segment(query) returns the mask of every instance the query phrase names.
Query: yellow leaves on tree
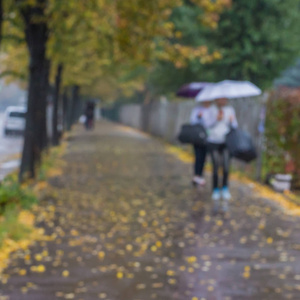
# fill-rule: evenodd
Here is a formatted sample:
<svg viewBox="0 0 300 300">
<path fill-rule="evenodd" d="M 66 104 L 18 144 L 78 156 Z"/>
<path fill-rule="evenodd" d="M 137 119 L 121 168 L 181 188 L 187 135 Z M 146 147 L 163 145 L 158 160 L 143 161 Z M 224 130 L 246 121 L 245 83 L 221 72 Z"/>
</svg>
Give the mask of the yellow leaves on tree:
<svg viewBox="0 0 300 300">
<path fill-rule="evenodd" d="M 129 1 L 119 1 L 116 6 L 117 12 L 117 26 L 118 28 L 116 38 L 122 54 L 126 53 L 141 61 L 150 62 L 154 58 L 166 60 L 176 61 L 175 65 L 178 67 L 184 66 L 186 61 L 195 58 L 203 58 L 205 63 L 221 58 L 219 53 L 207 54 L 207 48 L 203 46 L 198 48 L 187 46 L 177 43 L 178 44 L 170 43 L 172 39 L 180 38 L 181 33 L 177 31 L 174 25 L 170 20 L 170 16 L 174 8 L 182 5 L 182 1 L 151 1 L 143 2 L 135 0 Z M 205 25 L 212 27 L 216 27 L 219 15 L 225 8 L 230 6 L 231 0 L 219 0 L 215 1 L 205 0 L 193 0 L 194 4 L 204 9 L 202 21 Z M 154 39 L 157 43 L 152 43 Z"/>
<path fill-rule="evenodd" d="M 204 16 L 201 17 L 202 22 L 204 25 L 212 28 L 216 28 L 218 24 L 219 18 L 220 13 L 225 9 L 230 7 L 232 3 L 232 0 L 218 0 L 214 1 L 210 0 L 192 0 L 192 2 L 199 6 L 203 8 L 204 12 Z"/>
<path fill-rule="evenodd" d="M 209 63 L 222 57 L 218 51 L 210 53 L 205 45 L 194 47 L 182 44 L 180 40 L 183 34 L 176 29 L 170 18 L 174 9 L 183 5 L 183 0 L 159 0 L 145 1 L 135 0 L 121 1 L 99 0 L 88 1 L 82 0 L 70 0 L 66 1 L 54 0 L 47 0 L 45 14 L 49 31 L 49 38 L 47 46 L 47 56 L 51 61 L 52 70 L 50 79 L 53 84 L 58 64 L 63 64 L 64 68 L 63 79 L 63 86 L 78 85 L 93 95 L 100 90 L 97 85 L 108 77 L 115 77 L 117 82 L 125 71 L 129 72 L 138 66 L 142 66 L 149 70 L 157 59 L 171 61 L 178 68 L 183 68 L 189 60 L 198 59 L 203 63 Z M 203 24 L 213 28 L 217 26 L 219 15 L 223 10 L 231 5 L 231 0 L 192 0 L 193 4 L 203 9 L 203 15 L 199 16 Z M 141 90 L 146 76 L 141 76 L 139 80 L 133 79 L 126 82 L 121 80 L 117 87 L 118 92 L 128 95 L 134 90 Z M 26 70 L 27 49 L 22 45 L 19 49 L 14 45 L 14 49 L 8 49 L 10 54 L 19 57 L 15 61 L 13 57 L 9 57 L 9 62 L 22 61 L 23 68 L 18 68 Z M 6 66 L 13 74 L 15 67 Z M 22 21 L 18 32 L 23 34 Z M 115 92 L 111 92 L 110 98 L 115 97 Z M 33 5 L 37 2 L 34 0 L 28 0 Z M 15 30 L 14 22 L 10 22 L 11 26 Z M 18 22 L 20 21 L 20 17 L 16 14 Z M 21 75 L 27 77 L 27 74 Z"/>
</svg>

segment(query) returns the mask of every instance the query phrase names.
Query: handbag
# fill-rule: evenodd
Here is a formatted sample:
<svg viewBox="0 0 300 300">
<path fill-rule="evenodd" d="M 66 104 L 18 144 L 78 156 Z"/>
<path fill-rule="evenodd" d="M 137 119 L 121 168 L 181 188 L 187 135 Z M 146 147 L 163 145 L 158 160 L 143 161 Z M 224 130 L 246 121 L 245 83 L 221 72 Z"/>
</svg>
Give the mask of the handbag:
<svg viewBox="0 0 300 300">
<path fill-rule="evenodd" d="M 257 157 L 257 153 L 252 139 L 250 135 L 246 132 L 242 130 L 237 128 L 238 129 L 232 129 L 226 136 L 226 145 L 228 149 L 231 156 L 235 158 L 245 162 L 249 162 L 253 160 Z"/>
<path fill-rule="evenodd" d="M 192 144 L 200 146 L 202 146 L 206 145 L 207 135 L 206 129 L 205 129 L 203 125 L 199 124 L 193 124 L 195 125 L 189 124 L 183 124 L 181 127 L 180 134 L 179 132 L 178 139 L 179 141 L 184 144 Z"/>
</svg>

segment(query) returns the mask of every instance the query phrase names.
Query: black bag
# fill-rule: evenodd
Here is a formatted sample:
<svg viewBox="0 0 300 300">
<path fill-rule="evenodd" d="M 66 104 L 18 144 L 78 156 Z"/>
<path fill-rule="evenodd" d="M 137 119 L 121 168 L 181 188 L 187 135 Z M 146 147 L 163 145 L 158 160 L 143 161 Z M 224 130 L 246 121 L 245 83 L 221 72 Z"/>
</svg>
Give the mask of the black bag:
<svg viewBox="0 0 300 300">
<path fill-rule="evenodd" d="M 180 132 L 178 136 L 178 140 L 182 143 L 187 144 L 192 144 L 200 146 L 202 146 L 206 145 L 207 133 L 204 127 L 200 124 L 194 124 L 196 125 L 188 124 L 183 124 L 181 128 Z"/>
<path fill-rule="evenodd" d="M 256 150 L 254 144 L 250 135 L 246 132 L 240 129 L 233 129 L 227 134 L 226 139 L 226 144 L 229 151 L 230 155 L 236 158 L 245 162 L 249 162 L 255 159 L 257 156 Z"/>
</svg>

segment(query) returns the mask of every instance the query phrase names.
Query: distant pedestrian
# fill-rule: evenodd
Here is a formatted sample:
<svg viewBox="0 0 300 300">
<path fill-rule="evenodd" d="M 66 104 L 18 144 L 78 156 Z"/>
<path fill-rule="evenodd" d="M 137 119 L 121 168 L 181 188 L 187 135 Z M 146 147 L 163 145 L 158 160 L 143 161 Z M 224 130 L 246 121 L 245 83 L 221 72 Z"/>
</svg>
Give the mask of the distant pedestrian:
<svg viewBox="0 0 300 300">
<path fill-rule="evenodd" d="M 228 98 L 220 98 L 215 101 L 217 106 L 212 106 L 211 111 L 214 121 L 213 125 L 209 128 L 208 135 L 208 149 L 212 158 L 213 172 L 213 193 L 212 191 L 213 209 L 216 213 L 219 209 L 221 197 L 223 199 L 222 208 L 224 212 L 228 212 L 228 203 L 231 197 L 229 189 L 230 155 L 225 142 L 226 136 L 232 128 L 237 128 L 238 125 L 234 108 L 228 104 Z M 219 169 L 223 168 L 223 178 L 221 184 L 219 181 Z"/>
<path fill-rule="evenodd" d="M 92 129 L 94 126 L 94 110 L 95 106 L 94 102 L 90 101 L 89 100 L 86 104 L 85 113 L 85 117 L 86 117 L 85 121 L 85 125 L 86 129 Z"/>
<path fill-rule="evenodd" d="M 193 145 L 195 159 L 194 164 L 194 176 L 192 181 L 194 185 L 198 185 L 201 186 L 205 185 L 206 181 L 203 175 L 207 152 L 207 146 L 205 145 L 201 146 L 197 145 Z M 210 115 L 211 111 L 210 108 L 212 101 L 208 101 L 206 102 L 202 102 L 195 106 L 191 113 L 190 118 L 190 124 L 201 124 L 206 128 L 210 127 L 213 120 L 212 116 Z"/>
</svg>

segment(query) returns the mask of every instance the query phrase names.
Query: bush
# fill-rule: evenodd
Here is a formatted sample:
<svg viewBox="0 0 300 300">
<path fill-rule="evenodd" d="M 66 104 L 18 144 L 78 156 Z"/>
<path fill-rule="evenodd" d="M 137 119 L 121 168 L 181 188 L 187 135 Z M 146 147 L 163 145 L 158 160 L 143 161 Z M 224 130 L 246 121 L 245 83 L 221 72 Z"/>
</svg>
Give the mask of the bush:
<svg viewBox="0 0 300 300">
<path fill-rule="evenodd" d="M 17 209 L 16 209 L 12 206 L 8 205 L 6 207 L 2 217 L 1 216 L 0 225 L 0 251 L 4 240 L 7 238 L 17 241 L 22 239 L 28 235 L 31 231 L 31 228 L 19 222 L 18 217 L 19 217 L 19 213 Z"/>
<path fill-rule="evenodd" d="M 1 182 L 0 187 L 0 215 L 4 213 L 5 210 L 9 207 L 19 207 L 23 209 L 29 209 L 33 204 L 37 202 L 37 200 L 35 196 L 28 189 L 22 188 L 15 178 L 12 176 L 10 176 Z"/>
<path fill-rule="evenodd" d="M 33 204 L 37 203 L 37 199 L 34 194 L 30 192 L 28 188 L 22 187 L 18 182 L 16 176 L 12 175 L 4 179 L 0 184 L 0 249 L 3 241 L 7 238 L 12 239 L 16 241 L 22 239 L 30 233 L 31 229 L 27 226 L 19 222 L 18 218 L 22 209 L 28 210 Z"/>
<path fill-rule="evenodd" d="M 271 93 L 267 106 L 266 133 L 266 145 L 265 166 L 269 173 L 291 173 L 293 176 L 293 188 L 300 189 L 300 161 L 299 157 L 300 149 L 300 89 L 281 88 Z"/>
</svg>

